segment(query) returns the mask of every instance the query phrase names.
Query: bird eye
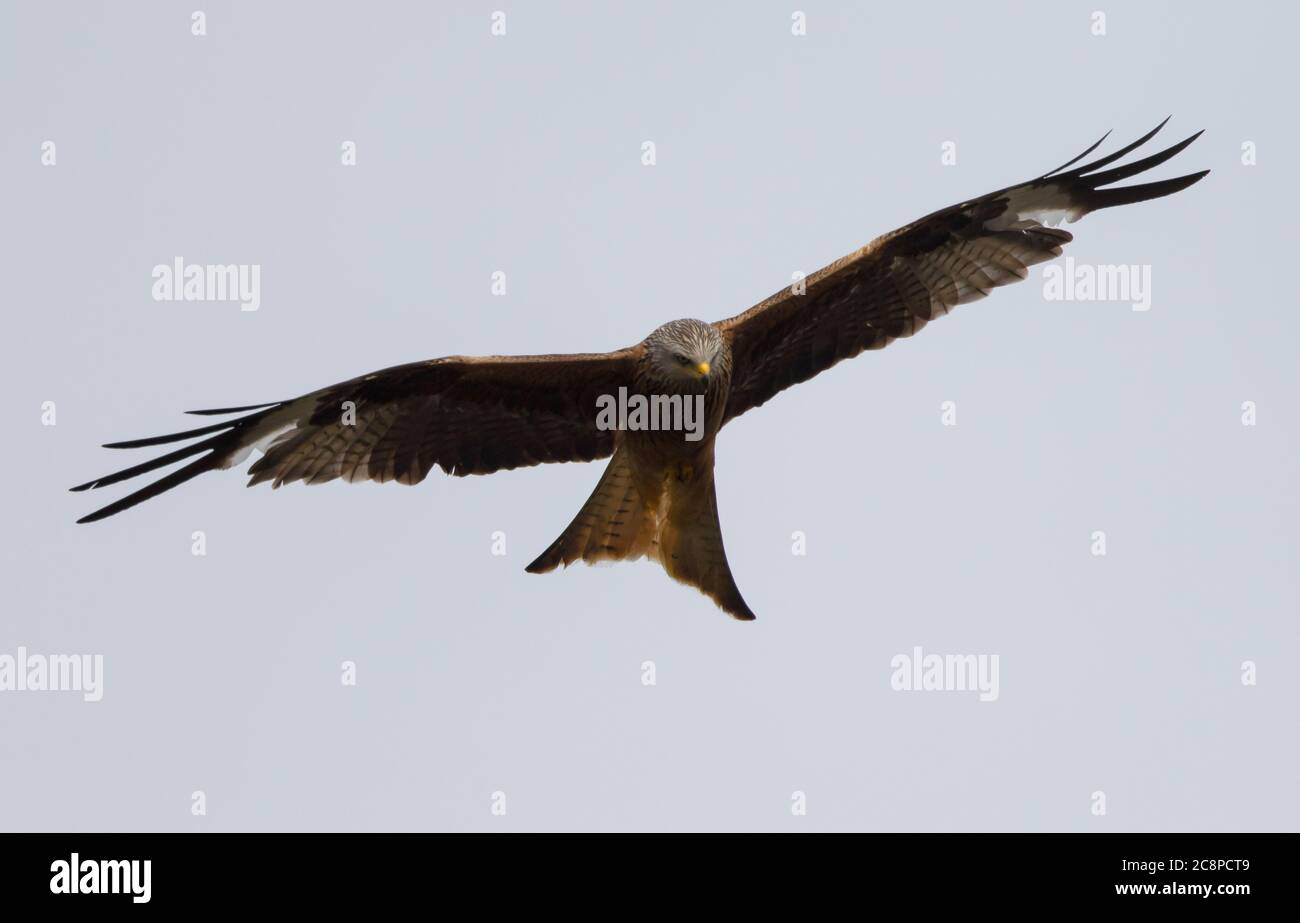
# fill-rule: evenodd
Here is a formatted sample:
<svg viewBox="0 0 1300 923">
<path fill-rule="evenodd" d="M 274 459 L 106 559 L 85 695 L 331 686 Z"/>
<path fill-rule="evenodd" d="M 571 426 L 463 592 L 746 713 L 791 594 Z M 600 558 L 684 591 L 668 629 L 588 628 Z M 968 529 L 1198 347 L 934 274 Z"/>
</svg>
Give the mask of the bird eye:
<svg viewBox="0 0 1300 923">
<path fill-rule="evenodd" d="M 684 365 L 689 362 L 688 358 L 682 354 L 675 354 L 674 359 L 680 364 Z"/>
</svg>

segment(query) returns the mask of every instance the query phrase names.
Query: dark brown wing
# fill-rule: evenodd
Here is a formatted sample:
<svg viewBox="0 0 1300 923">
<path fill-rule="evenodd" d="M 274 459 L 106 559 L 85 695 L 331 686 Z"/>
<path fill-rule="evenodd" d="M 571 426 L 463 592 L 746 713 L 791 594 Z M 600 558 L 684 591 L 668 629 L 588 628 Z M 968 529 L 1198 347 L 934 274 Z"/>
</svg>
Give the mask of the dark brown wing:
<svg viewBox="0 0 1300 923">
<path fill-rule="evenodd" d="M 612 353 L 521 357 L 451 357 L 394 367 L 334 385 L 293 400 L 255 407 L 195 412 L 206 414 L 255 410 L 247 416 L 186 432 L 108 445 L 112 448 L 137 448 L 204 436 L 209 437 L 147 462 L 73 488 L 79 490 L 107 486 L 201 453 L 206 454 L 158 481 L 78 521 L 89 522 L 115 514 L 209 470 L 233 467 L 257 446 L 266 452 L 250 469 L 250 486 L 264 481 L 321 483 L 332 479 L 420 482 L 435 465 L 454 475 L 480 474 L 548 462 L 589 461 L 612 454 L 614 433 L 596 427 L 597 398 L 630 384 L 639 351 L 634 348 Z"/>
<path fill-rule="evenodd" d="M 1070 171 L 1062 172 L 1100 145 L 1101 141 L 1068 163 L 1040 178 L 943 209 L 890 233 L 806 278 L 802 295 L 788 287 L 741 314 L 716 324 L 731 343 L 734 369 L 726 419 L 734 418 L 792 385 L 807 380 L 842 360 L 910 335 L 955 306 L 986 296 L 993 288 L 1027 278 L 1029 266 L 1056 257 L 1073 235 L 1045 224 L 1076 220 L 1094 210 L 1166 196 L 1189 186 L 1207 174 L 1209 170 L 1163 181 L 1109 189 L 1099 188 L 1161 164 L 1192 142 L 1200 133 L 1147 158 L 1107 171 L 1096 172 L 1145 143 L 1164 125 L 1164 121 L 1144 137 L 1111 155 Z"/>
</svg>

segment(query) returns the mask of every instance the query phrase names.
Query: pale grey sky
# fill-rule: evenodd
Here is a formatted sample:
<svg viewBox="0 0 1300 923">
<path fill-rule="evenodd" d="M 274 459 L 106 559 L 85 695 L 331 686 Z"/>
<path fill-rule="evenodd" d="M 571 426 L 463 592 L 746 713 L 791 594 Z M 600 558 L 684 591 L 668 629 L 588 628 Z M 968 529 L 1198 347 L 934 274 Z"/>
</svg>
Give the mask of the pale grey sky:
<svg viewBox="0 0 1300 923">
<path fill-rule="evenodd" d="M 1092 4 L 598 3 L 21 3 L 0 7 L 0 103 L 8 332 L 0 377 L 10 409 L 0 653 L 102 654 L 103 700 L 68 692 L 0 692 L 0 830 L 453 829 L 1267 830 L 1296 828 L 1298 603 L 1296 304 L 1291 286 L 1296 12 L 1279 4 L 1111 3 L 1095 36 Z M 143 457 L 98 445 L 186 427 L 182 410 L 281 399 L 377 368 L 436 355 L 599 350 L 629 345 L 673 317 L 724 318 L 913 217 L 1054 168 L 1111 128 L 1118 146 L 1174 113 L 1160 141 L 1207 133 L 1157 175 L 1215 171 L 1190 191 L 1069 224 L 1075 263 L 1150 266 L 1152 305 L 1046 300 L 1041 266 L 1025 281 L 791 390 L 724 430 L 717 445 L 719 506 L 733 573 L 759 621 L 739 624 L 649 563 L 524 574 L 588 496 L 602 466 L 566 465 L 422 484 L 244 489 L 241 473 L 211 474 L 105 523 L 72 523 L 123 490 L 71 495 L 65 488 Z M 151 269 L 175 259 L 261 266 L 261 306 L 153 301 Z M 892 691 L 890 659 L 920 646 L 928 653 L 998 654 L 1000 694 Z M 791 35 L 792 8 L 807 12 L 807 35 Z M 194 7 L 206 12 L 206 36 L 190 34 Z M 491 295 L 492 272 L 506 272 L 508 295 Z M 506 35 L 489 34 L 495 9 L 506 10 Z M 339 163 L 343 142 L 356 142 L 357 166 Z M 956 402 L 957 426 L 941 425 L 943 402 Z M 1242 685 L 1243 661 L 1257 664 L 1258 685 Z M 341 684 L 342 662 L 356 663 L 357 685 Z"/>
</svg>

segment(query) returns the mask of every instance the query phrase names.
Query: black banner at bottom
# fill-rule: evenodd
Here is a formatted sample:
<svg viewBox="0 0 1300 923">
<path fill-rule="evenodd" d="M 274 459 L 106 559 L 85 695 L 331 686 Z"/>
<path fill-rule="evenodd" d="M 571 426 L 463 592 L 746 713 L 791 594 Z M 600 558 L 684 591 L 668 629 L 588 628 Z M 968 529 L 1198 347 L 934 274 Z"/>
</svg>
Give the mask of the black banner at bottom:
<svg viewBox="0 0 1300 923">
<path fill-rule="evenodd" d="M 90 834 L 0 834 L 0 883 L 6 908 L 36 904 L 69 910 L 142 907 L 217 909 L 288 905 L 338 910 L 351 906 L 373 909 L 439 894 L 447 898 L 475 891 L 496 901 L 531 895 L 539 912 L 553 899 L 577 904 L 622 893 L 632 904 L 666 898 L 676 891 L 701 887 L 734 904 L 852 889 L 858 901 L 924 896 L 926 909 L 945 906 L 1007 907 L 1098 902 L 1181 909 L 1193 903 L 1228 911 L 1254 899 L 1285 900 L 1289 889 L 1280 883 L 1298 846 L 1292 834 L 831 834 L 819 843 L 800 836 L 637 834 L 510 835 L 506 834 Z"/>
</svg>

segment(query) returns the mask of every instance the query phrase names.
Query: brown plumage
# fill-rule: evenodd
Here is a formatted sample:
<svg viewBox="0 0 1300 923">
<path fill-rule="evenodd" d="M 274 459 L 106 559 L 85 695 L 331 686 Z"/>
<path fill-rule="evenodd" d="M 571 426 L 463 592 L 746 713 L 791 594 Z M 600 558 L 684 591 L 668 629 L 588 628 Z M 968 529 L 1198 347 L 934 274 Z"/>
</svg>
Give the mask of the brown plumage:
<svg viewBox="0 0 1300 923">
<path fill-rule="evenodd" d="M 1028 267 L 1057 256 L 1073 235 L 1047 225 L 1101 209 L 1170 195 L 1200 180 L 1208 171 L 1146 184 L 1100 188 L 1162 164 L 1200 135 L 1122 167 L 1101 170 L 1155 136 L 1164 122 L 1138 141 L 1087 165 L 1069 170 L 1105 140 L 1049 174 L 938 211 L 892 232 L 806 278 L 803 292 L 786 288 L 741 314 L 714 324 L 685 319 L 665 324 L 636 346 L 610 353 L 513 357 L 450 357 L 389 368 L 283 402 L 192 413 L 215 415 L 252 411 L 243 417 L 171 435 L 111 444 L 109 448 L 134 448 L 198 439 L 181 449 L 72 489 L 100 488 L 194 456 L 199 457 L 159 480 L 79 520 L 86 523 L 112 516 L 206 471 L 236 466 L 256 447 L 265 453 L 250 468 L 250 484 L 371 480 L 418 484 L 435 465 L 452 475 L 484 474 L 547 462 L 586 461 L 613 456 L 596 487 L 571 524 L 527 569 L 536 574 L 578 561 L 656 559 L 673 578 L 698 588 L 738 620 L 755 618 L 732 578 L 723 545 L 714 484 L 714 438 L 726 422 L 845 359 L 913 334 L 935 317 L 1028 275 Z M 606 428 L 599 410 L 620 392 L 635 398 L 702 402 L 703 414 L 690 434 L 681 428 Z"/>
</svg>

